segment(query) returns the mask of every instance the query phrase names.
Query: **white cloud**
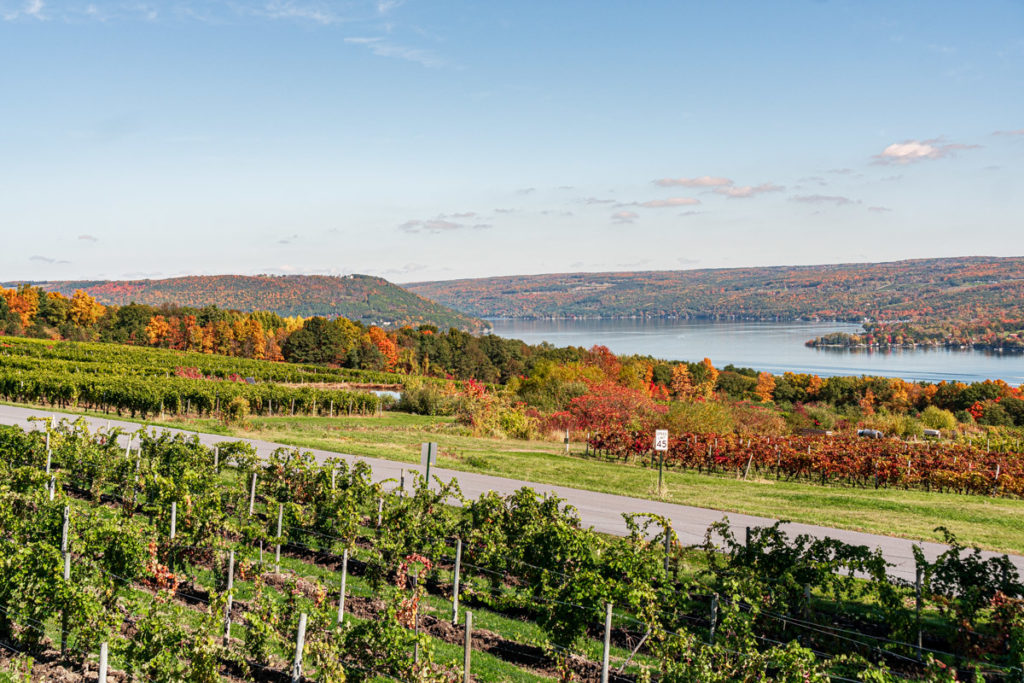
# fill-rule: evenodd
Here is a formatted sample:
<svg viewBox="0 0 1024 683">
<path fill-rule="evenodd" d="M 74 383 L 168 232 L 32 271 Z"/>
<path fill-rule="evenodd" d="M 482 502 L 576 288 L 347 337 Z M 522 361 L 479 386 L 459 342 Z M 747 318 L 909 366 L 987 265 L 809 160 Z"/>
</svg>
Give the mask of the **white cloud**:
<svg viewBox="0 0 1024 683">
<path fill-rule="evenodd" d="M 816 195 L 804 195 L 791 197 L 791 201 L 813 204 L 831 204 L 838 206 L 860 203 L 847 197 L 841 196 L 835 196 L 815 194 Z"/>
<path fill-rule="evenodd" d="M 639 217 L 638 214 L 632 211 L 628 211 L 624 210 L 613 213 L 611 217 L 614 222 L 622 224 L 627 223 L 632 223 L 635 219 Z"/>
<path fill-rule="evenodd" d="M 1021 129 L 1004 131 L 994 131 L 993 135 L 1002 136 L 1024 136 L 1024 128 Z"/>
<path fill-rule="evenodd" d="M 585 205 L 590 205 L 611 204 L 617 201 L 614 199 L 602 199 L 594 197 L 588 197 L 582 200 Z"/>
<path fill-rule="evenodd" d="M 953 143 L 942 143 L 938 138 L 924 141 L 910 140 L 899 143 L 894 143 L 885 148 L 882 152 L 874 157 L 876 163 L 887 164 L 904 164 L 927 160 L 940 159 L 957 150 L 973 149 L 979 146 Z"/>
<path fill-rule="evenodd" d="M 0 18 L 6 21 L 13 21 L 23 17 L 27 17 L 42 21 L 48 18 L 44 13 L 45 4 L 43 0 L 26 0 L 19 9 L 8 10 L 0 9 Z"/>
<path fill-rule="evenodd" d="M 869 206 L 868 211 L 876 213 L 881 213 L 892 212 L 892 209 L 882 206 Z"/>
<path fill-rule="evenodd" d="M 92 235 L 88 234 L 83 234 L 78 236 L 78 240 L 83 241 L 94 243 L 98 242 L 98 238 Z"/>
<path fill-rule="evenodd" d="M 700 200 L 694 198 L 676 197 L 660 200 L 652 200 L 640 203 L 639 206 L 647 208 L 667 208 L 685 206 L 691 206 L 701 204 Z"/>
<path fill-rule="evenodd" d="M 364 46 L 377 56 L 398 58 L 420 64 L 425 67 L 434 68 L 445 66 L 446 62 L 431 51 L 395 44 L 381 37 L 350 37 L 343 39 L 345 43 Z"/>
<path fill-rule="evenodd" d="M 329 25 L 339 22 L 340 18 L 319 4 L 296 3 L 290 0 L 271 0 L 257 13 L 271 19 L 296 19 L 310 21 L 323 25 Z"/>
<path fill-rule="evenodd" d="M 733 180 L 721 177 L 702 176 L 693 178 L 664 178 L 653 181 L 654 184 L 664 187 L 672 187 L 676 186 L 691 187 L 723 187 L 733 185 Z"/>
<path fill-rule="evenodd" d="M 782 186 L 779 186 L 772 183 L 765 183 L 755 186 L 716 187 L 713 192 L 724 195 L 731 199 L 744 198 L 749 198 L 761 193 L 772 192 L 777 192 L 786 189 Z"/>
<path fill-rule="evenodd" d="M 381 14 L 385 14 L 402 5 L 404 0 L 378 0 L 377 5 L 377 11 Z"/>
<path fill-rule="evenodd" d="M 484 223 L 477 223 L 472 225 L 468 225 L 450 220 L 442 215 L 436 218 L 423 220 L 417 219 L 407 221 L 398 226 L 399 230 L 409 233 L 420 233 L 424 232 L 428 233 L 437 234 L 445 232 L 450 232 L 468 229 L 477 230 L 489 229 L 493 225 Z"/>
</svg>

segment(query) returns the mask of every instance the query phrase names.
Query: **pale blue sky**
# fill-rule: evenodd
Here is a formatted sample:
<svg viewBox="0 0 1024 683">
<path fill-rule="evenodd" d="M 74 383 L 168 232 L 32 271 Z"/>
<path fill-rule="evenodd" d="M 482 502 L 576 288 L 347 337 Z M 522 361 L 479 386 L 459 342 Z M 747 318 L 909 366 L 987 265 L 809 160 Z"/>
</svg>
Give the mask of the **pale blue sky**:
<svg viewBox="0 0 1024 683">
<path fill-rule="evenodd" d="M 939 256 L 1024 255 L 1024 2 L 476 2 L 157 2 L 0 0 L 0 280 L 159 277 L 199 273 L 370 273 L 401 281 L 556 271 L 652 269 L 841 262 Z"/>
</svg>

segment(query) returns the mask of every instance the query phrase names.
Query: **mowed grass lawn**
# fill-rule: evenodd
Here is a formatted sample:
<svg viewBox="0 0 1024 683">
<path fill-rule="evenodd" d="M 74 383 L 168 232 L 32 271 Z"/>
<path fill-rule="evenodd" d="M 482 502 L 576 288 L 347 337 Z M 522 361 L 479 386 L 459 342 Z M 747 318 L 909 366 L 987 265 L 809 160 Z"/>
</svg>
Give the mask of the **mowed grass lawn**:
<svg viewBox="0 0 1024 683">
<path fill-rule="evenodd" d="M 657 495 L 657 469 L 583 457 L 583 444 L 572 444 L 573 455 L 566 457 L 562 443 L 547 441 L 523 441 L 472 437 L 448 418 L 419 416 L 392 412 L 380 417 L 299 418 L 252 418 L 247 428 L 227 427 L 213 419 L 179 419 L 153 422 L 186 429 L 266 440 L 299 447 L 307 447 L 418 464 L 422 441 L 439 442 L 438 467 L 502 476 L 542 484 L 559 485 L 781 519 L 922 540 L 939 540 L 934 527 L 945 525 L 965 543 L 997 551 L 1024 554 L 1024 500 L 888 489 L 862 489 L 753 478 L 747 482 L 731 476 L 714 476 L 665 469 L 665 494 Z"/>
</svg>

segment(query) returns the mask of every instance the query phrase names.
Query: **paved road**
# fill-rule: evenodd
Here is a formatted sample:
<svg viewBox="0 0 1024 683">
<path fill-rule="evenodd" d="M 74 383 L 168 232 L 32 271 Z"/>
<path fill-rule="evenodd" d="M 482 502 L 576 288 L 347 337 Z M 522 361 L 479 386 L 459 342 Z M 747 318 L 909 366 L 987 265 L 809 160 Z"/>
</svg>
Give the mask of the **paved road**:
<svg viewBox="0 0 1024 683">
<path fill-rule="evenodd" d="M 568 487 L 534 483 L 508 478 L 449 470 L 442 468 L 432 468 L 431 474 L 446 480 L 455 477 L 466 497 L 474 498 L 490 490 L 505 494 L 527 485 L 541 492 L 553 492 L 577 508 L 584 523 L 601 532 L 625 536 L 627 532 L 621 512 L 649 512 L 669 518 L 683 543 L 702 543 L 707 526 L 727 516 L 738 538 L 743 538 L 744 527 L 772 525 L 776 520 L 767 518 L 583 490 Z M 831 537 L 847 543 L 880 548 L 887 560 L 894 564 L 890 574 L 912 582 L 915 573 L 912 546 L 917 542 L 931 560 L 947 548 L 939 543 L 924 543 L 898 538 L 792 522 L 784 528 L 790 535 L 807 534 L 820 538 Z M 329 457 L 341 457 L 349 461 L 362 460 L 370 465 L 376 480 L 399 479 L 402 470 L 411 468 L 411 464 L 381 459 L 341 454 L 329 451 L 311 450 L 319 462 Z M 32 428 L 28 418 L 62 414 L 25 408 L 0 405 L 0 424 L 15 425 Z M 266 441 L 228 437 L 204 433 L 198 435 L 202 443 L 209 445 L 226 441 L 244 441 L 253 445 L 261 456 L 266 456 L 282 445 Z M 141 428 L 138 423 L 92 418 L 86 418 L 94 429 L 108 424 L 132 432 Z M 1011 555 L 1011 559 L 1024 576 L 1024 556 Z M 997 554 L 985 552 L 986 557 Z"/>
</svg>

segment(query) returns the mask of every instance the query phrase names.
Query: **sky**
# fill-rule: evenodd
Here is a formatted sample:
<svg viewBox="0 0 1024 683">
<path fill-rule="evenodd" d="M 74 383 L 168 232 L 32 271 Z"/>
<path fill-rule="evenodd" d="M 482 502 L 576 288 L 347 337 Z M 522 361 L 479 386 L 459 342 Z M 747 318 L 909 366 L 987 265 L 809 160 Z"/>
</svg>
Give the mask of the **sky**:
<svg viewBox="0 0 1024 683">
<path fill-rule="evenodd" d="M 201 2 L 0 0 L 0 280 L 133 279 L 228 273 L 368 273 L 399 282 L 551 272 L 674 269 L 876 261 L 948 256 L 1024 254 L 1024 2 L 1016 1 L 763 2 L 453 1 L 208 0 Z"/>
</svg>

